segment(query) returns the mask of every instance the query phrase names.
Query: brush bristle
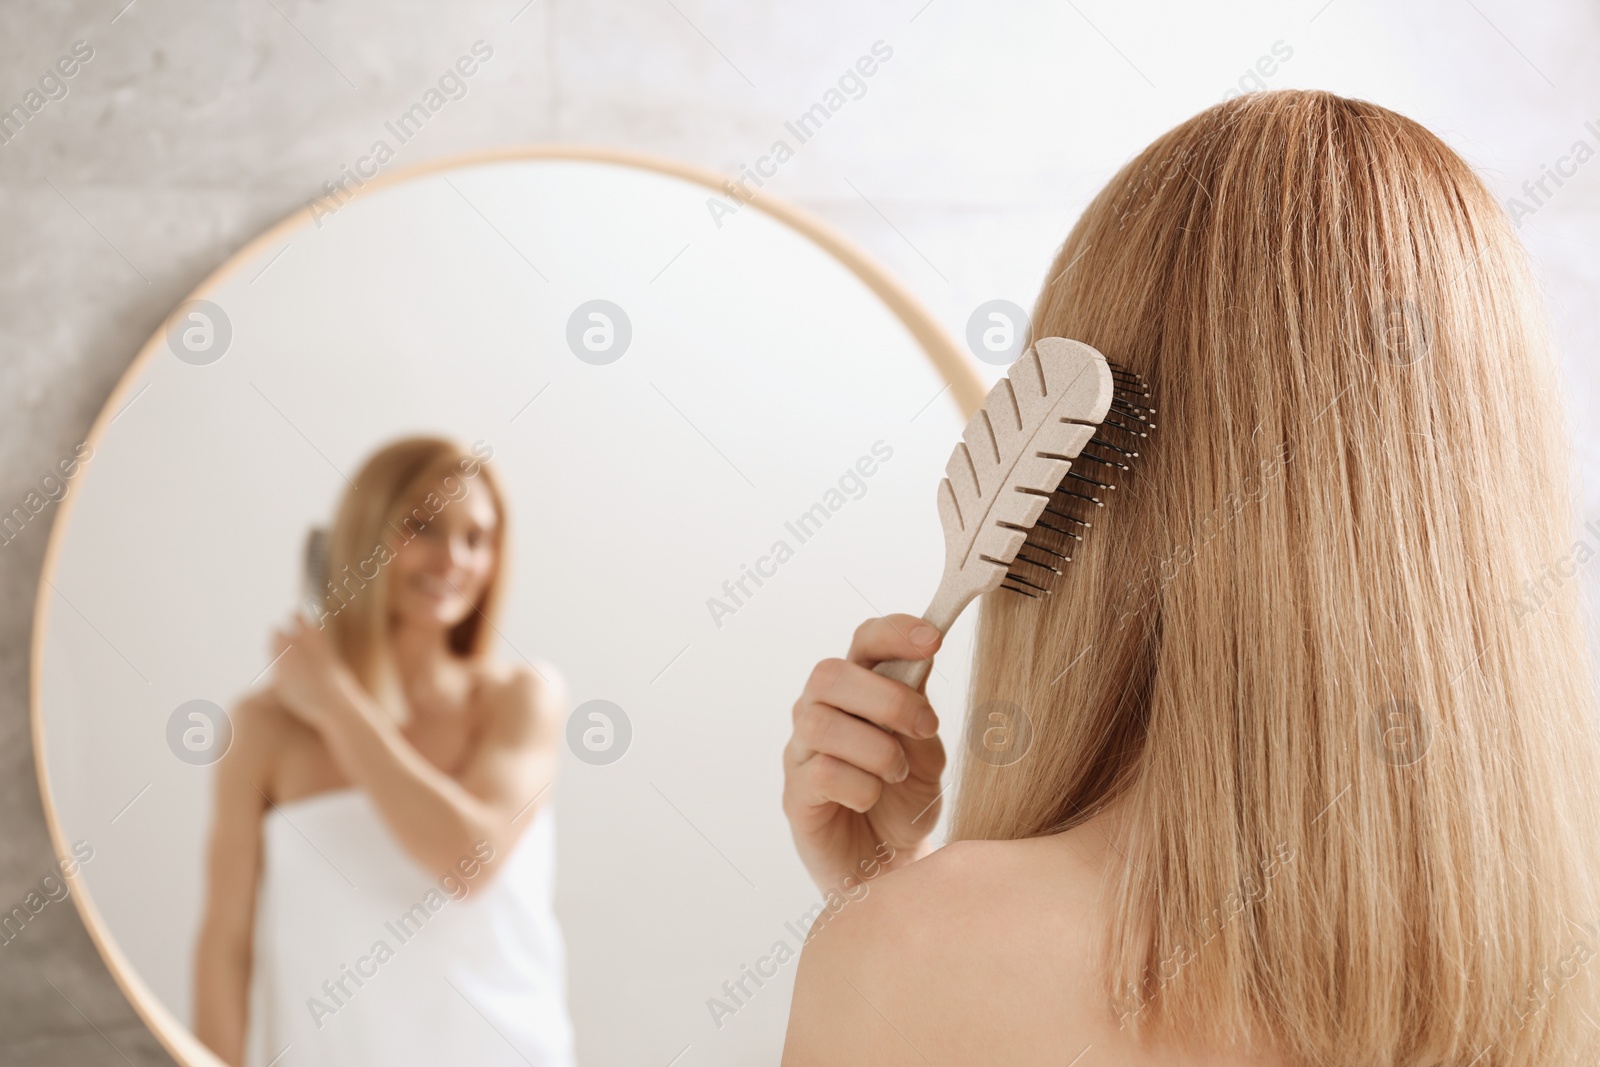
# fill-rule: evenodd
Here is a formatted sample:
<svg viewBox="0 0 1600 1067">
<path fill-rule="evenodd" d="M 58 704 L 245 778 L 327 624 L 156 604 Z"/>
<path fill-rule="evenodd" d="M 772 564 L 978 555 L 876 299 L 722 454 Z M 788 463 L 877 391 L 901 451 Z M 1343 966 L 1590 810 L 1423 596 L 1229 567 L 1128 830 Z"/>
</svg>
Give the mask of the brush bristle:
<svg viewBox="0 0 1600 1067">
<path fill-rule="evenodd" d="M 315 527 L 308 532 L 304 546 L 303 567 L 303 592 L 306 603 L 314 612 L 322 604 L 328 579 L 327 568 L 329 547 L 327 529 Z"/>
<path fill-rule="evenodd" d="M 1001 587 L 1032 598 L 1045 596 L 1084 542 L 1094 509 L 1103 507 L 1106 499 L 1139 457 L 1141 443 L 1155 427 L 1148 388 L 1140 376 L 1107 359 L 1113 378 L 1113 398 L 1105 418 L 1055 491 L 1009 567 Z"/>
</svg>

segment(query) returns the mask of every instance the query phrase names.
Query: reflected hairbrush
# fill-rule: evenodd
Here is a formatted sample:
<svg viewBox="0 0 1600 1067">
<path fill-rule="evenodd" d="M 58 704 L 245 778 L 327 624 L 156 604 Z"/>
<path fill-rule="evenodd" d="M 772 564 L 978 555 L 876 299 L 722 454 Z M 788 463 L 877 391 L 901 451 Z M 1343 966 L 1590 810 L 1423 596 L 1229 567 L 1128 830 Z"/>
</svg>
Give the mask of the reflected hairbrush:
<svg viewBox="0 0 1600 1067">
<path fill-rule="evenodd" d="M 1001 587 L 1030 598 L 1045 597 L 1092 525 L 1088 517 L 1139 455 L 1139 443 L 1154 426 L 1148 391 L 1141 377 L 1110 361 L 1088 344 L 1057 337 L 1040 338 L 991 389 L 982 407 L 972 416 L 951 456 L 938 491 L 938 508 L 946 540 L 945 572 L 923 619 L 944 634 L 973 598 Z M 886 661 L 874 670 L 918 688 L 931 668 L 931 659 Z"/>
<path fill-rule="evenodd" d="M 312 527 L 308 532 L 304 543 L 302 561 L 302 593 L 304 605 L 314 618 L 320 618 L 324 610 L 324 604 L 329 583 L 328 573 L 329 531 L 322 527 Z"/>
</svg>

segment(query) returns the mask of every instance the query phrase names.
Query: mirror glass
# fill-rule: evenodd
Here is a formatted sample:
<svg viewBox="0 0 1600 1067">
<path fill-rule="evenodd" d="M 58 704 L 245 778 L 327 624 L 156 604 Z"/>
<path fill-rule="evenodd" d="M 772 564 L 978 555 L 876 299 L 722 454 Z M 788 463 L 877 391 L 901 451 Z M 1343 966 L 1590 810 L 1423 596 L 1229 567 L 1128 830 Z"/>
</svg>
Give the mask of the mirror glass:
<svg viewBox="0 0 1600 1067">
<path fill-rule="evenodd" d="M 504 496 L 504 573 L 488 659 L 508 669 L 530 664 L 564 681 L 553 779 L 492 886 L 474 887 L 469 867 L 406 865 L 358 790 L 308 795 L 268 810 L 262 829 L 275 896 L 256 913 L 255 968 L 274 961 L 281 989 L 252 988 L 251 1063 L 539 1063 L 569 1024 L 581 1063 L 775 1063 L 801 938 L 820 901 L 794 854 L 780 807 L 781 759 L 793 702 L 815 660 L 844 653 L 854 626 L 872 614 L 922 611 L 943 567 L 934 491 L 979 386 L 935 326 L 783 213 L 734 202 L 686 173 L 630 160 L 509 155 L 418 172 L 303 211 L 247 247 L 170 316 L 109 401 L 69 478 L 41 587 L 34 689 L 41 770 L 58 850 L 78 857 L 73 896 L 124 989 L 181 1058 L 205 1062 L 191 1031 L 217 758 L 230 747 L 240 700 L 277 678 L 272 638 L 303 602 L 308 533 L 328 526 L 366 459 L 399 438 L 442 434 L 486 459 Z M 970 619 L 946 643 L 928 692 L 947 715 L 962 704 Z M 503 888 L 490 926 L 464 918 L 493 889 Z M 384 1033 L 349 1024 L 384 1004 Z"/>
</svg>

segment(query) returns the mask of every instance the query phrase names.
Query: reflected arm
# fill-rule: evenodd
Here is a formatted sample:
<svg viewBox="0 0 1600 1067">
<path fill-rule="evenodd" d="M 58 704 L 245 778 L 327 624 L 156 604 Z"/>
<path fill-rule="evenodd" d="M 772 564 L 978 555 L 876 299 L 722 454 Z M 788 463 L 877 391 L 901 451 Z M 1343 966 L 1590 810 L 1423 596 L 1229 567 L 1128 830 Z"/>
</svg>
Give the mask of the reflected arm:
<svg viewBox="0 0 1600 1067">
<path fill-rule="evenodd" d="M 269 720 L 273 712 L 258 700 L 247 700 L 234 712 L 234 739 L 215 769 L 213 819 L 206 862 L 207 880 L 204 914 L 196 948 L 194 984 L 195 1035 L 228 1065 L 243 1063 L 248 1017 L 248 996 L 252 962 L 254 916 L 261 865 L 262 826 L 268 802 L 269 778 L 275 735 Z"/>
<path fill-rule="evenodd" d="M 565 701 L 558 684 L 520 667 L 509 680 L 491 685 L 487 725 L 459 781 L 429 762 L 404 738 L 399 729 L 358 686 L 347 686 L 320 728 L 326 744 L 351 782 L 366 792 L 401 845 L 429 871 L 447 871 L 474 859 L 489 869 L 508 852 L 547 794 L 556 770 L 556 748 Z"/>
</svg>

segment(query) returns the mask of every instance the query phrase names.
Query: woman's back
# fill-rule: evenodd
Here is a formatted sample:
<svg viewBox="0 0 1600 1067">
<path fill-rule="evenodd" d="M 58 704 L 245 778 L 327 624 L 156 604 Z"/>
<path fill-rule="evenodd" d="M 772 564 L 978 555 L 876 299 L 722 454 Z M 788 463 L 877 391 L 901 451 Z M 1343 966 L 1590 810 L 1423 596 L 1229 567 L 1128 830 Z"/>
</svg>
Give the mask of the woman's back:
<svg viewBox="0 0 1600 1067">
<path fill-rule="evenodd" d="M 1116 829 L 1102 817 L 1059 834 L 1018 841 L 955 841 L 918 862 L 867 882 L 867 892 L 832 916 L 819 918 L 799 970 L 784 1061 L 787 1067 L 844 1063 L 954 1067 L 965 1064 L 1155 1067 L 1287 1067 L 1288 1062 L 1258 1050 L 1253 1057 L 1239 1050 L 1203 1051 L 1140 1043 L 1108 996 L 1106 980 L 1092 961 L 1108 917 L 1099 895 L 1107 866 L 1125 862 L 1112 840 Z"/>
</svg>

